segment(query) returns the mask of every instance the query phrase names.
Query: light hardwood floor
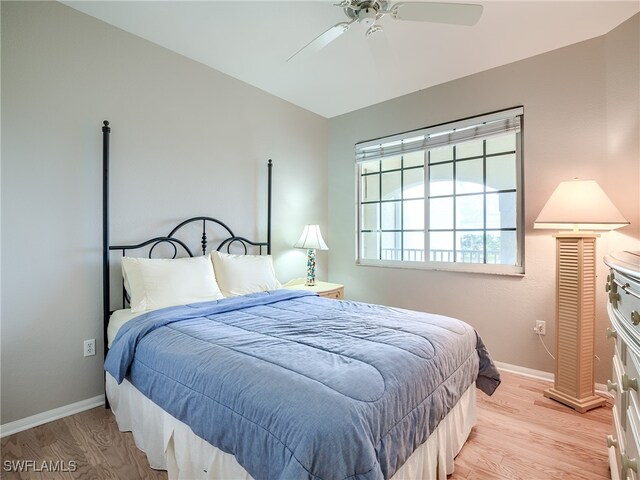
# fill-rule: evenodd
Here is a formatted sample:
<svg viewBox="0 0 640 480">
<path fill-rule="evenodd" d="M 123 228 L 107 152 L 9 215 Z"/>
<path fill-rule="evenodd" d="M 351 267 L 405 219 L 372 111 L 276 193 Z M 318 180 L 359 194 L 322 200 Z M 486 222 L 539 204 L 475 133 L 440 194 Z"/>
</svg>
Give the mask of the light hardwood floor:
<svg viewBox="0 0 640 480">
<path fill-rule="evenodd" d="M 581 414 L 542 396 L 542 391 L 550 385 L 545 382 L 502 372 L 503 383 L 491 398 L 478 391 L 478 422 L 455 462 L 455 472 L 448 480 L 471 479 L 518 479 L 529 480 L 584 479 L 592 480 L 609 478 L 606 444 L 606 436 L 611 430 L 611 405 Z M 136 448 L 131 434 L 119 432 L 112 413 L 102 408 L 98 408 L 3 438 L 1 444 L 0 477 L 8 479 L 48 479 L 52 478 L 85 479 L 167 479 L 166 473 L 151 470 L 145 456 Z M 74 460 L 78 462 L 77 472 L 64 474 L 11 473 L 4 471 L 5 460 Z"/>
<path fill-rule="evenodd" d="M 448 480 L 471 479 L 515 479 L 532 480 L 583 479 L 587 480 L 610 479 L 606 438 L 612 431 L 611 400 L 603 407 L 581 414 L 555 401 L 543 397 L 542 392 L 552 384 L 509 373 L 501 372 L 502 383 L 491 398 L 478 392 L 478 418 L 476 426 L 455 461 L 455 471 Z"/>
</svg>

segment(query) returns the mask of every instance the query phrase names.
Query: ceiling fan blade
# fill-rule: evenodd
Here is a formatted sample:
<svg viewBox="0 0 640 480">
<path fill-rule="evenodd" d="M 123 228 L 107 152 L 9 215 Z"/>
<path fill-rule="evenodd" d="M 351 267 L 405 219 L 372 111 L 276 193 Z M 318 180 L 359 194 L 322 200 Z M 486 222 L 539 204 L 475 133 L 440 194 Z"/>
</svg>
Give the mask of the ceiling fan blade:
<svg viewBox="0 0 640 480">
<path fill-rule="evenodd" d="M 375 66 L 376 73 L 380 81 L 384 81 L 384 79 L 389 72 L 396 72 L 401 70 L 396 64 L 397 54 L 395 56 L 384 30 L 381 28 L 371 32 L 372 33 L 367 32 L 367 42 L 372 59 Z"/>
<path fill-rule="evenodd" d="M 431 22 L 471 26 L 477 23 L 483 11 L 483 6 L 475 4 L 441 3 L 437 2 L 412 2 L 410 3 L 399 3 L 394 5 L 391 9 L 392 16 L 397 19 L 402 20 Z"/>
<path fill-rule="evenodd" d="M 347 31 L 355 20 L 339 23 L 330 28 L 326 31 L 318 36 L 287 59 L 288 62 L 295 58 L 297 60 L 307 57 L 323 48 Z"/>
</svg>

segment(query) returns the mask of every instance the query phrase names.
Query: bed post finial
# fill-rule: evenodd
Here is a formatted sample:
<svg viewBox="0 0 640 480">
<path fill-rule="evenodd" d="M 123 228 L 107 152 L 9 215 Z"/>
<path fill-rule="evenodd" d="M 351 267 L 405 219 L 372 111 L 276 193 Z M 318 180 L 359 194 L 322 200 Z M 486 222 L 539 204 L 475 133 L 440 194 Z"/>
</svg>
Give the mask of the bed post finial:
<svg viewBox="0 0 640 480">
<path fill-rule="evenodd" d="M 104 119 L 103 124 L 102 131 L 106 133 L 106 132 L 110 132 L 109 121 L 105 120 Z"/>
</svg>

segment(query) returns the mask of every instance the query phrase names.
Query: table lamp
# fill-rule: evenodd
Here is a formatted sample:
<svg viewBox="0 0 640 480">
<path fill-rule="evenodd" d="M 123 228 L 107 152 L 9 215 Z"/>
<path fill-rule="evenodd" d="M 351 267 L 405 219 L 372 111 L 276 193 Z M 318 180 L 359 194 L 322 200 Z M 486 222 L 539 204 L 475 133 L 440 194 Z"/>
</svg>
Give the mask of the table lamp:
<svg viewBox="0 0 640 480">
<path fill-rule="evenodd" d="M 560 182 L 534 222 L 535 229 L 571 230 L 556 233 L 556 339 L 556 360 L 554 386 L 543 393 L 545 397 L 553 399 L 571 407 L 581 413 L 602 405 L 606 400 L 594 393 L 594 364 L 596 249 L 596 239 L 599 235 L 592 230 L 612 230 L 629 224 L 598 184 L 592 180 L 576 180 Z"/>
<path fill-rule="evenodd" d="M 320 230 L 319 225 L 306 224 L 304 228 L 301 236 L 294 246 L 296 248 L 302 248 L 307 249 L 307 274 L 305 286 L 315 286 L 315 249 L 328 250 L 328 247 L 322 237 Z"/>
</svg>

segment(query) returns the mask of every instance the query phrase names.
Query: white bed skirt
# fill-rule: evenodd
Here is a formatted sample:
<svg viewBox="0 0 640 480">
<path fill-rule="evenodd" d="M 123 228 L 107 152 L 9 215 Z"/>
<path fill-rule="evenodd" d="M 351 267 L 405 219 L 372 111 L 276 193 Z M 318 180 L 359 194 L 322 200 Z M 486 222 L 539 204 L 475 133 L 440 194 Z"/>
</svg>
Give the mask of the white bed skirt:
<svg viewBox="0 0 640 480">
<path fill-rule="evenodd" d="M 137 447 L 145 453 L 152 469 L 167 470 L 169 479 L 186 480 L 202 479 L 211 480 L 248 480 L 252 478 L 237 462 L 234 456 L 223 452 L 194 434 L 188 426 L 170 415 L 142 394 L 125 379 L 120 386 L 108 372 L 106 378 L 106 393 L 120 430 L 132 432 Z M 392 478 L 393 480 L 426 479 L 444 479 L 454 471 L 454 459 L 467 439 L 476 420 L 476 386 L 472 383 L 456 405 L 441 422 L 425 443 L 418 448 Z"/>
</svg>

